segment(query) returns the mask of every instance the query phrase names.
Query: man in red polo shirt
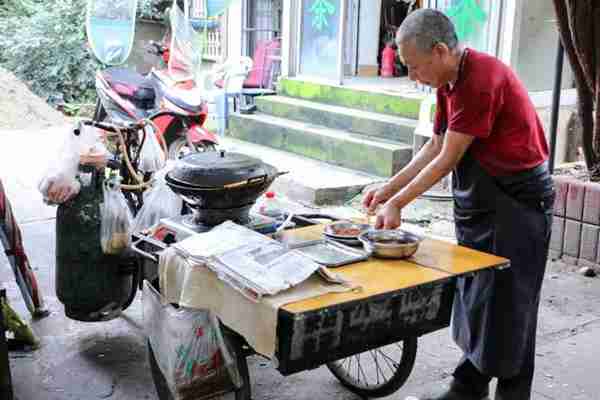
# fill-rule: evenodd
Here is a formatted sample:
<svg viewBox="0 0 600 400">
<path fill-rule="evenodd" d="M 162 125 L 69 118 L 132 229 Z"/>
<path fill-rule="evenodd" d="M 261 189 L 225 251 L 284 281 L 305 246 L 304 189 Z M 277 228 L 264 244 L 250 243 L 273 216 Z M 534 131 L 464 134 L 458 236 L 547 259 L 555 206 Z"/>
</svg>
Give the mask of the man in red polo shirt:
<svg viewBox="0 0 600 400">
<path fill-rule="evenodd" d="M 433 137 L 407 166 L 380 188 L 366 193 L 363 203 L 373 213 L 378 205 L 376 228 L 395 229 L 400 225 L 402 208 L 430 188 L 452 170 L 454 207 L 457 240 L 462 245 L 511 259 L 511 268 L 500 271 L 489 271 L 458 279 L 453 308 L 452 334 L 464 354 L 453 374 L 454 378 L 449 389 L 439 396 L 427 399 L 448 400 L 479 400 L 488 398 L 488 384 L 493 377 L 498 378 L 495 400 L 529 400 L 534 368 L 536 327 L 540 293 L 546 262 L 551 229 L 554 194 L 552 180 L 547 167 L 548 148 L 540 121 L 524 87 L 511 69 L 495 58 L 459 45 L 453 23 L 440 11 L 423 9 L 410 14 L 398 30 L 396 39 L 402 61 L 407 66 L 410 78 L 437 89 L 437 105 Z"/>
</svg>

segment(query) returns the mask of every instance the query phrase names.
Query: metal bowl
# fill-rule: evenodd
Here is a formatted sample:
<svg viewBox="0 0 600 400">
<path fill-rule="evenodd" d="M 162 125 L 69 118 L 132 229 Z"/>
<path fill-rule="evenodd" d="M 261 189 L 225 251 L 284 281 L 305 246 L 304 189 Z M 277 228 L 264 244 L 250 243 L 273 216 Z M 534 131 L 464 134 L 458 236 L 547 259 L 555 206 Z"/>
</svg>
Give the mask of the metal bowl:
<svg viewBox="0 0 600 400">
<path fill-rule="evenodd" d="M 355 223 L 348 221 L 337 221 L 339 222 L 334 222 L 326 226 L 324 230 L 325 235 L 333 238 L 350 239 L 357 239 L 359 235 L 363 232 L 372 228 L 372 226 L 367 224 Z M 350 229 L 358 231 L 356 234 L 345 234 L 341 231 L 348 230 Z"/>
<path fill-rule="evenodd" d="M 366 251 L 376 257 L 401 259 L 410 257 L 416 252 L 422 239 L 421 237 L 409 232 L 401 230 L 370 230 L 360 234 L 358 238 L 363 244 Z"/>
</svg>

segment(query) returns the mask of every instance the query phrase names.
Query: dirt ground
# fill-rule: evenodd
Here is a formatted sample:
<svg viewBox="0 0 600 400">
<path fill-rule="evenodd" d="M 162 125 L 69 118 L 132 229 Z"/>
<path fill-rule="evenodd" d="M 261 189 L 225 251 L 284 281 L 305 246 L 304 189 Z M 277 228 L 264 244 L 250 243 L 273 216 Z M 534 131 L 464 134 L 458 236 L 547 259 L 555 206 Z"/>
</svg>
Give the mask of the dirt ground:
<svg viewBox="0 0 600 400">
<path fill-rule="evenodd" d="M 54 125 L 64 124 L 66 120 L 62 114 L 51 107 L 45 101 L 34 94 L 29 90 L 25 84 L 20 81 L 10 72 L 4 69 L 0 68 L 0 110 L 2 110 L 0 121 L 0 129 L 31 129 L 47 127 Z"/>
</svg>

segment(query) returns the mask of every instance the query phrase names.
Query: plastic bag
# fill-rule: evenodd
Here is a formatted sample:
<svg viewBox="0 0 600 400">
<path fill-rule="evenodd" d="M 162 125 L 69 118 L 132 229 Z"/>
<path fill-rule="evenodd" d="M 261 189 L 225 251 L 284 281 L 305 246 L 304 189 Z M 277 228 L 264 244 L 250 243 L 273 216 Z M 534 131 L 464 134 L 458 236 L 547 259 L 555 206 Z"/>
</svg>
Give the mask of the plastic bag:
<svg viewBox="0 0 600 400">
<path fill-rule="evenodd" d="M 153 173 L 164 167 L 165 163 L 165 154 L 159 143 L 154 131 L 151 127 L 147 127 L 144 129 L 145 135 L 145 139 L 140 152 L 140 159 L 138 167 L 140 171 Z"/>
<path fill-rule="evenodd" d="M 174 398 L 178 400 L 196 400 L 208 398 L 234 390 L 243 384 L 237 367 L 237 363 L 227 346 L 221 332 L 217 318 L 207 310 L 193 309 L 182 307 L 177 308 L 165 302 L 162 296 L 145 280 L 143 286 L 143 305 L 144 327 L 157 362 Z"/>
<path fill-rule="evenodd" d="M 118 255 L 127 249 L 131 243 L 131 230 L 133 217 L 128 205 L 121 191 L 118 181 L 114 179 L 105 181 L 103 189 L 104 202 L 101 206 L 101 243 L 102 249 L 105 254 Z"/>
<path fill-rule="evenodd" d="M 165 178 L 166 173 L 172 168 L 173 162 L 168 162 L 166 166 L 161 170 L 157 172 L 153 178 L 153 186 L 144 193 L 143 205 L 136 216 L 133 225 L 133 232 L 138 232 L 156 225 L 162 218 L 167 218 L 181 215 L 182 205 L 182 199 L 169 188 L 166 183 Z"/>
<path fill-rule="evenodd" d="M 50 161 L 44 175 L 38 184 L 38 188 L 46 203 L 53 205 L 60 204 L 76 196 L 79 192 L 81 184 L 77 179 L 78 167 L 80 163 L 95 166 L 99 168 L 106 166 L 108 154 L 101 140 L 101 132 L 95 128 L 83 125 L 79 125 L 68 130 L 56 158 Z"/>
</svg>

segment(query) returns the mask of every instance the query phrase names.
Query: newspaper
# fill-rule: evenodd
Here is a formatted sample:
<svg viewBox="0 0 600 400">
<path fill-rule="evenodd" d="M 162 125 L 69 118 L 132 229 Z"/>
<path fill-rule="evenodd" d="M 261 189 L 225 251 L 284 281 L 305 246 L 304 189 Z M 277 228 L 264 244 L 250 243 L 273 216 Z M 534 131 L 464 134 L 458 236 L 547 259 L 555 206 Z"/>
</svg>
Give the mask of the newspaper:
<svg viewBox="0 0 600 400">
<path fill-rule="evenodd" d="M 177 252 L 193 263 L 206 264 L 219 278 L 232 286 L 250 299 L 257 301 L 264 295 L 273 295 L 298 284 L 323 267 L 298 251 L 289 248 L 284 244 L 232 222 L 227 221 L 208 232 L 193 235 L 180 242 L 173 244 Z"/>
</svg>

